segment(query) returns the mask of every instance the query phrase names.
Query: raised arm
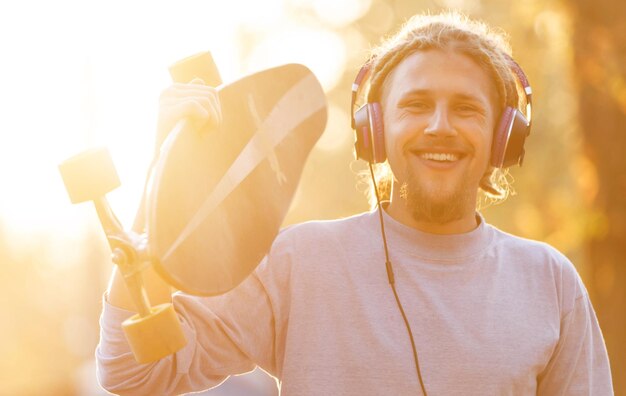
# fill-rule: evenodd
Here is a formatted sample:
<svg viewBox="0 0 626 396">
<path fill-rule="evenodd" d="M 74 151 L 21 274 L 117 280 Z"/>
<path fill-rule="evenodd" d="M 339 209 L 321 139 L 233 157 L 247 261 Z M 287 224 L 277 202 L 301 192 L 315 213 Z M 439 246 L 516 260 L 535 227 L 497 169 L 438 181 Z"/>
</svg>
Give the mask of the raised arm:
<svg viewBox="0 0 626 396">
<path fill-rule="evenodd" d="M 190 84 L 175 83 L 163 91 L 160 97 L 154 159 L 153 164 L 158 160 L 160 148 L 170 132 L 178 121 L 185 119 L 193 125 L 198 126 L 197 130 L 209 131 L 221 123 L 221 114 L 218 96 L 215 88 L 204 85 L 201 80 L 193 80 Z M 160 278 L 152 268 L 148 268 L 143 272 L 144 284 L 150 302 L 154 305 L 171 301 L 172 288 Z M 109 283 L 108 292 L 108 302 L 116 307 L 135 312 L 135 306 L 128 292 L 121 273 L 116 268 Z M 145 190 L 133 229 L 139 233 L 144 231 L 145 222 L 144 217 Z"/>
</svg>

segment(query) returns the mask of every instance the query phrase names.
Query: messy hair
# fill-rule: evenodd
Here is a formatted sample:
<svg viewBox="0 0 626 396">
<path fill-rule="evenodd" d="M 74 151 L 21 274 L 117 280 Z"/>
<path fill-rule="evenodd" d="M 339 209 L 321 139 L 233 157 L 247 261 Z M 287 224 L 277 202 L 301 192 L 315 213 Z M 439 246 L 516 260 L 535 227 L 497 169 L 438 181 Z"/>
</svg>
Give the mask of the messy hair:
<svg viewBox="0 0 626 396">
<path fill-rule="evenodd" d="M 449 12 L 435 15 L 416 15 L 409 19 L 400 30 L 372 51 L 370 68 L 371 72 L 367 102 L 379 102 L 387 77 L 401 61 L 414 52 L 432 49 L 452 50 L 468 57 L 478 64 L 488 75 L 493 83 L 497 93 L 497 114 L 501 114 L 505 107 L 519 108 L 522 104 L 518 83 L 511 66 L 511 50 L 503 33 L 491 29 L 484 23 L 470 19 L 457 12 Z M 480 181 L 479 186 L 482 191 L 482 196 L 478 204 L 504 201 L 513 191 L 507 171 L 490 165 Z M 382 201 L 390 199 L 393 175 L 387 162 L 375 165 L 375 170 L 378 190 Z M 372 208 L 376 205 L 375 196 L 370 187 L 368 195 Z M 369 171 L 363 174 L 363 180 L 370 175 Z"/>
</svg>

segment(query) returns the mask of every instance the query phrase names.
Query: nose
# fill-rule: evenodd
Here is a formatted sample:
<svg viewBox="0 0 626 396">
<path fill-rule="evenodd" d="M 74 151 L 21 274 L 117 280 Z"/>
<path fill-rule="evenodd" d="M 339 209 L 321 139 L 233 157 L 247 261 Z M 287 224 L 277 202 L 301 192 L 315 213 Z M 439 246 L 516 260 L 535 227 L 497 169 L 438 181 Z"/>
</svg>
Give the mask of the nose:
<svg viewBox="0 0 626 396">
<path fill-rule="evenodd" d="M 447 107 L 442 105 L 438 105 L 435 109 L 431 115 L 428 125 L 424 130 L 424 134 L 427 135 L 443 137 L 452 136 L 456 136 L 457 132 L 450 122 L 449 113 Z"/>
</svg>

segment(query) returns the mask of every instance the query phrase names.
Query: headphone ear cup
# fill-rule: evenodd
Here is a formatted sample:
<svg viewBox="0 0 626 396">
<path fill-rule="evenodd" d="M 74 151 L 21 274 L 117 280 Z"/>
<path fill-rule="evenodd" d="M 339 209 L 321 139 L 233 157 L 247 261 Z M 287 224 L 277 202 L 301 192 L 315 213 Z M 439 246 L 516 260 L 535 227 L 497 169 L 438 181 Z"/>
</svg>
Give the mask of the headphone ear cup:
<svg viewBox="0 0 626 396">
<path fill-rule="evenodd" d="M 379 103 L 375 102 L 365 104 L 355 112 L 354 116 L 356 137 L 355 148 L 355 152 L 357 159 L 361 159 L 373 163 L 385 162 L 386 158 L 384 139 L 384 126 L 382 116 L 382 110 Z"/>
<path fill-rule="evenodd" d="M 524 146 L 526 137 L 530 134 L 530 123 L 521 111 L 515 110 L 504 156 L 503 163 L 503 167 L 509 167 L 515 165 L 522 165 L 525 154 Z"/>
<path fill-rule="evenodd" d="M 525 153 L 524 146 L 525 140 L 530 132 L 530 124 L 527 118 L 519 110 L 507 107 L 503 113 L 493 140 L 491 162 L 494 167 L 502 168 L 506 168 L 517 164 L 521 165 L 523 161 Z"/>
<path fill-rule="evenodd" d="M 374 144 L 373 148 L 374 150 L 374 163 L 383 163 L 386 159 L 386 152 L 384 132 L 384 128 L 383 115 L 382 108 L 379 102 L 371 103 L 371 109 L 370 114 L 372 122 L 371 121 L 372 129 L 372 133 Z"/>
<path fill-rule="evenodd" d="M 371 163 L 373 159 L 373 153 L 371 135 L 368 104 L 365 104 L 356 111 L 354 115 L 355 143 L 355 155 L 357 159 L 362 159 Z"/>
<path fill-rule="evenodd" d="M 497 127 L 494 133 L 492 144 L 491 161 L 491 165 L 497 168 L 502 168 L 504 163 L 505 151 L 506 151 L 509 133 L 511 129 L 514 116 L 515 109 L 507 106 L 502 113 Z"/>
</svg>

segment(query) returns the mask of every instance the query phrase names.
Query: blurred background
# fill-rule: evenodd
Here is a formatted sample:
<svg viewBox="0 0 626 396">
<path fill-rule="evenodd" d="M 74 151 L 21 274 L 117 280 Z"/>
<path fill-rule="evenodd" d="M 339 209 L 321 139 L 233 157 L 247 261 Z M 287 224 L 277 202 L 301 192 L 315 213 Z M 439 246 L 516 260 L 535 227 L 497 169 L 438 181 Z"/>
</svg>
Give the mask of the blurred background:
<svg viewBox="0 0 626 396">
<path fill-rule="evenodd" d="M 329 124 L 311 156 L 286 223 L 345 216 L 369 209 L 354 176 L 364 165 L 353 160 L 349 112 L 351 82 L 370 50 L 412 14 L 454 8 L 508 31 L 516 59 L 528 74 L 534 89 L 534 123 L 524 167 L 512 169 L 517 193 L 502 204 L 484 209 L 486 219 L 506 231 L 553 244 L 575 263 L 589 290 L 609 350 L 617 396 L 626 394 L 626 269 L 622 261 L 626 253 L 626 18 L 626 2 L 614 0 L 387 0 L 142 1 L 58 0 L 54 2 L 28 0 L 0 3 L 0 178 L 0 313 L 0 395 L 103 395 L 96 382 L 93 355 L 98 339 L 98 319 L 103 295 L 111 269 L 108 248 L 91 204 L 70 205 L 57 169 L 58 162 L 87 148 L 106 145 L 112 153 L 123 186 L 109 195 L 109 201 L 124 224 L 130 226 L 139 202 L 145 176 L 152 154 L 159 92 L 169 84 L 168 66 L 185 56 L 210 49 L 226 83 L 249 73 L 287 62 L 303 63 L 313 70 L 322 83 L 329 99 Z M 276 395 L 275 382 L 258 370 L 251 375 L 236 377 L 206 395 Z"/>
</svg>

